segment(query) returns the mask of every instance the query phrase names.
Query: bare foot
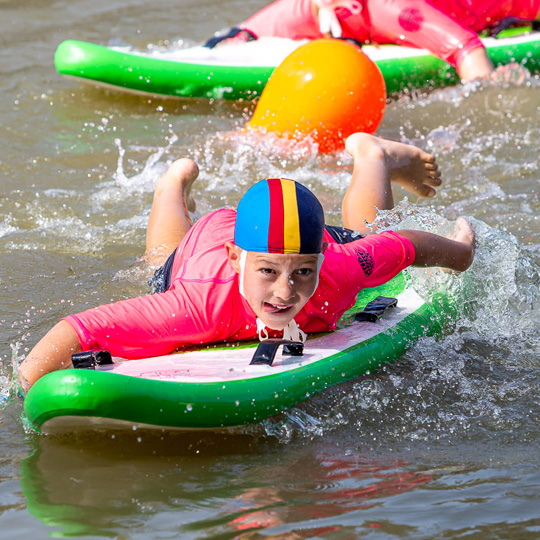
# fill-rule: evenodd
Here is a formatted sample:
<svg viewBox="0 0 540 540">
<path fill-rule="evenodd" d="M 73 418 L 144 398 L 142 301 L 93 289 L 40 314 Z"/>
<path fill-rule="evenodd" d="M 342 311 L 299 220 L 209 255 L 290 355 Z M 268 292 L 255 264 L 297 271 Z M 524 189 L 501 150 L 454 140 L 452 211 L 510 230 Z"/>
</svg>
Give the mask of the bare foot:
<svg viewBox="0 0 540 540">
<path fill-rule="evenodd" d="M 434 188 L 441 185 L 441 175 L 434 156 L 414 146 L 381 138 L 363 133 L 355 133 L 346 140 L 346 150 L 356 159 L 374 158 L 378 159 L 383 158 L 387 168 L 390 180 L 410 192 L 421 197 L 432 197 L 437 193 Z"/>
<path fill-rule="evenodd" d="M 179 182 L 182 190 L 186 206 L 189 212 L 194 212 L 196 209 L 196 203 L 191 194 L 192 185 L 199 175 L 199 169 L 197 164 L 192 160 L 188 158 L 182 158 L 175 161 L 168 170 L 165 176 L 173 179 Z"/>
</svg>

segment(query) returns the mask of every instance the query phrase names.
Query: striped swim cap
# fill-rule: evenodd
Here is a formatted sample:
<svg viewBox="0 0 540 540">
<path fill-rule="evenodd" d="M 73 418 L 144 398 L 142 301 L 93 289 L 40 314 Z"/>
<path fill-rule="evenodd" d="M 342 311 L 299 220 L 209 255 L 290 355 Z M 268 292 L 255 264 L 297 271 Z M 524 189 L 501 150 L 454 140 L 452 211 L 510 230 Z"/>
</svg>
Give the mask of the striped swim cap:
<svg viewBox="0 0 540 540">
<path fill-rule="evenodd" d="M 235 228 L 235 244 L 247 251 L 289 254 L 313 254 L 320 253 L 324 234 L 324 214 L 322 206 L 319 201 L 309 189 L 294 180 L 279 178 L 271 178 L 260 181 L 250 188 L 239 202 Z"/>
</svg>

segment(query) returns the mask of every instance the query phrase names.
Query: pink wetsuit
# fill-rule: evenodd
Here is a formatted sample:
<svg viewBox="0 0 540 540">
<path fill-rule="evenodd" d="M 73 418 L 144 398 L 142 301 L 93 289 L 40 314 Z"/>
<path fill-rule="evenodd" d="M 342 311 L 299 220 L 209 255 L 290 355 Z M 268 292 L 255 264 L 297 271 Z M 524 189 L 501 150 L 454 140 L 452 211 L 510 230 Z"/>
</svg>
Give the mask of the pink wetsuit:
<svg viewBox="0 0 540 540">
<path fill-rule="evenodd" d="M 256 316 L 249 304 L 239 293 L 238 276 L 228 261 L 224 245 L 228 241 L 233 241 L 236 212 L 230 209 L 222 209 L 211 213 L 197 221 L 180 244 L 173 262 L 170 287 L 166 292 L 136 298 L 98 307 L 65 318 L 77 334 L 83 350 L 107 349 L 115 356 L 137 358 L 167 354 L 182 346 L 257 338 Z M 414 261 L 415 254 L 413 245 L 408 239 L 392 232 L 371 235 L 346 244 L 338 244 L 326 231 L 325 240 L 329 243 L 321 270 L 318 288 L 313 296 L 295 318 L 298 325 L 306 333 L 333 330 L 339 317 L 354 304 L 357 294 L 361 289 L 385 283 Z M 272 337 L 282 333 L 271 332 Z"/>
<path fill-rule="evenodd" d="M 495 26 L 502 19 L 510 16 L 526 19 L 535 19 L 540 11 L 540 0 L 346 0 L 345 5 L 336 8 L 336 14 L 341 25 L 344 38 L 352 38 L 363 43 L 391 43 L 424 48 L 455 66 L 459 63 L 462 57 L 475 49 L 483 46 L 476 32 Z M 298 39 L 314 39 L 322 37 L 310 0 L 277 0 L 238 26 L 259 37 L 270 36 Z"/>
</svg>

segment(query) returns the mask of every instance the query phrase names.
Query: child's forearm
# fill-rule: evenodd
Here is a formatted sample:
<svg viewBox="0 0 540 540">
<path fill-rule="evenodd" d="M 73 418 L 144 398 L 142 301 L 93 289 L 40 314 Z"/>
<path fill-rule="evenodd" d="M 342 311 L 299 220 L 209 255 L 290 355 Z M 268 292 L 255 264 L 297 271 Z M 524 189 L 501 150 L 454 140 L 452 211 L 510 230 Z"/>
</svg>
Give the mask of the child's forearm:
<svg viewBox="0 0 540 540">
<path fill-rule="evenodd" d="M 407 238 L 412 242 L 415 249 L 415 260 L 413 266 L 426 267 L 437 266 L 457 271 L 465 271 L 472 263 L 474 256 L 474 236 L 466 241 L 460 240 L 454 240 L 430 233 L 422 231 L 412 230 L 403 230 L 398 233 Z"/>
<path fill-rule="evenodd" d="M 456 67 L 461 80 L 465 82 L 484 77 L 490 74 L 494 68 L 492 63 L 486 51 L 482 46 L 471 51 L 463 56 Z"/>
<path fill-rule="evenodd" d="M 71 355 L 82 351 L 78 338 L 74 331 L 68 323 L 64 321 L 60 321 L 41 339 L 21 364 L 19 368 L 19 377 L 22 387 L 27 390 L 40 378 L 49 372 L 66 368 L 71 366 Z"/>
</svg>

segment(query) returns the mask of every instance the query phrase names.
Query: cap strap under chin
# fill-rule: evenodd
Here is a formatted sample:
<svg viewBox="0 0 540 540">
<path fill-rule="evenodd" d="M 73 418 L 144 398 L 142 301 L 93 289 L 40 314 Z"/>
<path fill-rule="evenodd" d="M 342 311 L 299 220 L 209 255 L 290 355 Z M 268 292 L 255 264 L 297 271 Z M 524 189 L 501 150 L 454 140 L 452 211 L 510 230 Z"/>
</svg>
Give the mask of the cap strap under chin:
<svg viewBox="0 0 540 540">
<path fill-rule="evenodd" d="M 240 271 L 239 274 L 239 291 L 242 296 L 247 299 L 245 296 L 244 281 L 245 272 L 245 268 L 247 257 L 247 251 L 242 249 L 241 252 L 239 262 Z"/>
<path fill-rule="evenodd" d="M 303 343 L 307 340 L 307 334 L 300 329 L 293 318 L 283 330 L 283 339 L 286 340 L 295 341 Z M 267 327 L 261 319 L 257 317 L 256 321 L 258 337 L 260 341 L 266 341 L 269 337 Z"/>
<path fill-rule="evenodd" d="M 257 317 L 256 319 L 257 331 L 258 337 L 260 341 L 265 341 L 269 336 L 268 332 L 264 323 L 261 319 Z"/>
<path fill-rule="evenodd" d="M 300 329 L 294 319 L 292 319 L 284 330 L 283 333 L 283 339 L 287 340 L 296 341 L 303 343 L 306 342 L 307 334 Z"/>
</svg>

